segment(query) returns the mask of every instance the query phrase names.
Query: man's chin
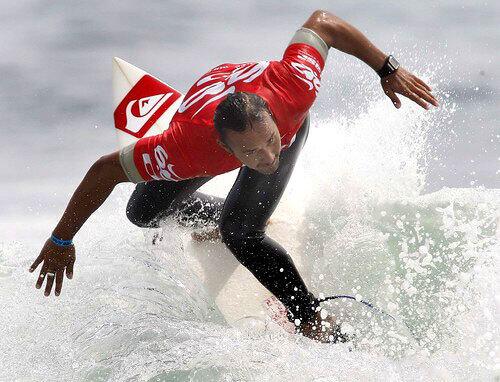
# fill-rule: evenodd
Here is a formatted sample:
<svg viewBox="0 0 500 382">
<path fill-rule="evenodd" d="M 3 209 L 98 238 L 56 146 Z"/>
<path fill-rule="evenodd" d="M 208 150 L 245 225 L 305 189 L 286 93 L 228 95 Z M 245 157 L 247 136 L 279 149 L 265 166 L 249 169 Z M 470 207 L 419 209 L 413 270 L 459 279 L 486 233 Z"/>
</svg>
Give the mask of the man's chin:
<svg viewBox="0 0 500 382">
<path fill-rule="evenodd" d="M 276 164 L 276 165 L 268 167 L 261 167 L 257 169 L 257 171 L 263 174 L 270 175 L 276 172 L 279 166 L 279 163 Z"/>
</svg>

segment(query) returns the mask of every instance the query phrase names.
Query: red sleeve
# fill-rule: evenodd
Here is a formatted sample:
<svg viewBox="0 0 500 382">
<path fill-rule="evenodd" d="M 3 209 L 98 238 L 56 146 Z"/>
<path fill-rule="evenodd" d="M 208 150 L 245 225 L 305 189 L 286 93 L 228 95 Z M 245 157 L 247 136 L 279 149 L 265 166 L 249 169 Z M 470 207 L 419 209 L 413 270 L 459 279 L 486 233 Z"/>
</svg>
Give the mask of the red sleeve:
<svg viewBox="0 0 500 382">
<path fill-rule="evenodd" d="M 295 43 L 288 46 L 284 53 L 281 63 L 287 67 L 295 77 L 299 78 L 306 86 L 302 89 L 318 92 L 320 85 L 321 73 L 324 67 L 325 63 L 319 51 L 312 46 L 305 43 Z"/>
<path fill-rule="evenodd" d="M 313 104 L 320 88 L 321 74 L 325 64 L 322 56 L 315 48 L 310 45 L 303 43 L 295 43 L 288 46 L 284 53 L 282 60 L 276 63 L 275 69 L 277 75 L 272 77 L 272 83 L 274 88 L 281 93 L 282 101 L 286 103 L 290 109 L 300 113 L 306 112 Z"/>
<path fill-rule="evenodd" d="M 188 162 L 184 157 L 175 140 L 173 129 L 169 128 L 161 134 L 143 138 L 137 141 L 134 148 L 134 162 L 137 169 L 144 181 L 154 180 L 161 180 L 178 181 L 190 178 L 194 175 L 191 167 Z"/>
<path fill-rule="evenodd" d="M 291 45 L 285 50 L 283 58 L 281 62 L 298 81 L 294 83 L 296 90 L 301 92 L 301 94 L 305 94 L 313 92 L 316 97 L 320 87 L 321 74 L 325 64 L 321 55 L 313 46 L 303 43 L 296 43 Z"/>
</svg>

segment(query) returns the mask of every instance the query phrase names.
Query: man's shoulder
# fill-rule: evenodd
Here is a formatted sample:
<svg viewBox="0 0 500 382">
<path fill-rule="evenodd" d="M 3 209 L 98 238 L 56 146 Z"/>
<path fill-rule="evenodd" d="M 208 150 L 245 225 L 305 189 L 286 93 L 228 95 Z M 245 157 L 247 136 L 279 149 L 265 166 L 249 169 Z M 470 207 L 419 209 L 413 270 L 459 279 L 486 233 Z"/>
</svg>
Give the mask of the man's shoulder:
<svg viewBox="0 0 500 382">
<path fill-rule="evenodd" d="M 207 72 L 196 81 L 187 92 L 180 105 L 174 118 L 179 121 L 189 122 L 190 121 L 195 124 L 213 124 L 213 117 L 216 106 L 229 94 L 240 91 L 246 91 L 258 93 L 258 89 L 262 86 L 262 75 L 270 65 L 270 61 L 262 61 L 258 62 L 252 62 L 235 64 L 231 63 L 220 64 Z"/>
<path fill-rule="evenodd" d="M 209 70 L 207 73 L 213 72 L 224 71 L 230 71 L 240 66 L 245 65 L 245 63 L 223 63 Z"/>
</svg>

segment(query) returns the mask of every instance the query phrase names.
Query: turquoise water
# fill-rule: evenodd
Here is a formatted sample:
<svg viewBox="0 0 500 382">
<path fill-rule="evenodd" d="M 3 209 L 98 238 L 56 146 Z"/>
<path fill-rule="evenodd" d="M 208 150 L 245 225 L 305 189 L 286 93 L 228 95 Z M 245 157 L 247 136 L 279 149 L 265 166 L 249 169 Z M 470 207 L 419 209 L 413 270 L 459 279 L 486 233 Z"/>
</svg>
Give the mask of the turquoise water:
<svg viewBox="0 0 500 382">
<path fill-rule="evenodd" d="M 386 380 L 401 381 L 435 380 L 470 381 L 494 380 L 498 375 L 498 234 L 499 192 L 473 190 L 448 190 L 404 202 L 373 205 L 372 213 L 356 221 L 340 215 L 331 216 L 322 250 L 310 258 L 310 283 L 314 291 L 326 294 L 347 293 L 371 301 L 397 318 L 398 322 L 393 332 L 401 336 L 401 322 L 406 325 L 411 335 L 408 342 L 376 329 L 364 331 L 357 347 L 319 344 L 284 332 L 279 326 L 251 319 L 235 327 L 226 324 L 186 263 L 183 253 L 183 242 L 190 239 L 188 233 L 170 225 L 160 247 L 149 244 L 151 238 L 128 225 L 121 214 L 113 213 L 120 201 L 109 203 L 76 240 L 79 253 L 74 280 L 66 280 L 63 295 L 58 299 L 46 299 L 33 289 L 34 279 L 26 271 L 34 248 L 18 243 L 3 243 L 0 253 L 1 296 L 4 308 L 1 315 L 2 327 L 1 379 L 111 381 L 133 380 L 162 381 L 277 381 L 294 379 L 304 381 Z M 307 219 L 300 228 L 305 232 L 312 221 Z M 302 243 L 320 246 L 310 240 Z"/>
</svg>

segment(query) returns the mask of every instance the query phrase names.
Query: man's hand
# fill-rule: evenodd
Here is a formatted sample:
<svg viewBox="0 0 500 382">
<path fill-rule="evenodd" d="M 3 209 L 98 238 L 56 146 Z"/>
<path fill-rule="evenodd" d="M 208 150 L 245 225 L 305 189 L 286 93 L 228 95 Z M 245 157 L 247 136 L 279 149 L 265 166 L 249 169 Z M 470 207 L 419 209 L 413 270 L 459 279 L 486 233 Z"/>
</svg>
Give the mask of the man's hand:
<svg viewBox="0 0 500 382">
<path fill-rule="evenodd" d="M 60 237 L 73 238 L 90 215 L 102 205 L 117 184 L 129 181 L 119 161 L 119 151 L 102 157 L 93 164 L 73 195 L 61 219 L 53 232 Z M 55 295 L 58 296 L 61 292 L 64 274 L 71 280 L 73 273 L 73 266 L 76 258 L 74 246 L 58 246 L 49 239 L 45 244 L 40 254 L 28 270 L 32 272 L 43 262 L 36 284 L 37 289 L 41 288 L 46 277 L 45 296 L 49 296 L 55 280 Z"/>
<path fill-rule="evenodd" d="M 302 26 L 312 30 L 319 35 L 328 46 L 339 50 L 345 53 L 350 54 L 358 58 L 370 66 L 373 70 L 378 71 L 385 62 L 387 55 L 379 49 L 371 42 L 356 28 L 347 22 L 329 12 L 321 10 L 316 10 Z M 399 67 L 397 71 L 386 77 L 382 78 L 381 82 L 384 92 L 392 101 L 396 108 L 400 108 L 401 103 L 396 93 L 401 94 L 415 102 L 425 109 L 429 108 L 429 103 L 438 107 L 438 102 L 431 93 L 431 88 L 423 81 L 407 71 L 403 68 Z"/>
<path fill-rule="evenodd" d="M 401 106 L 401 102 L 396 93 L 398 93 L 410 99 L 425 109 L 429 109 L 429 103 L 437 107 L 438 103 L 436 99 L 431 92 L 432 89 L 422 80 L 400 67 L 393 73 L 381 79 L 381 84 L 385 93 L 391 100 L 398 110 Z"/>
<path fill-rule="evenodd" d="M 59 246 L 55 244 L 48 238 L 40 254 L 28 270 L 32 272 L 43 262 L 39 276 L 36 283 L 36 288 L 40 289 L 46 277 L 47 280 L 44 295 L 49 297 L 55 278 L 55 295 L 59 296 L 61 292 L 64 275 L 64 270 L 68 279 L 72 279 L 73 275 L 73 268 L 76 257 L 75 254 L 75 249 L 73 245 L 65 247 Z"/>
</svg>

